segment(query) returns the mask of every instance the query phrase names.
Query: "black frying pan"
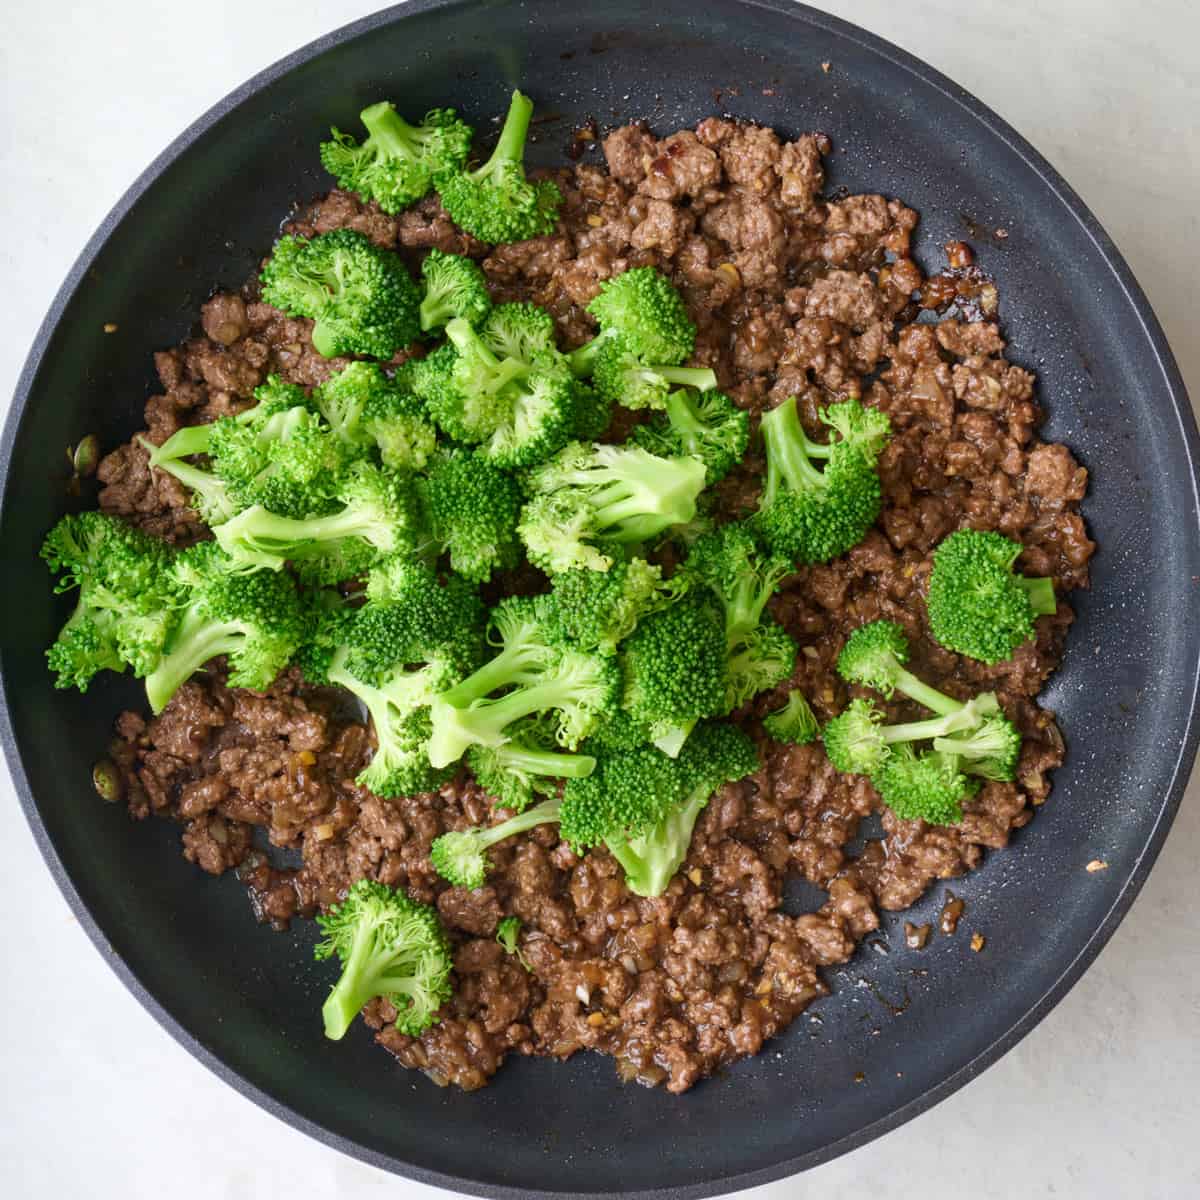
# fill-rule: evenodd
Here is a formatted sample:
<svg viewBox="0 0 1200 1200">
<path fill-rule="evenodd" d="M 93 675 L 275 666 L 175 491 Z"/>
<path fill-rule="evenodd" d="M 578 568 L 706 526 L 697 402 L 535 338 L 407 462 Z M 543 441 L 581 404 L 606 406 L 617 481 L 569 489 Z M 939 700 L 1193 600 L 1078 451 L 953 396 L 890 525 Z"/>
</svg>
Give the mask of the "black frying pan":
<svg viewBox="0 0 1200 1200">
<path fill-rule="evenodd" d="M 0 731 L 19 794 L 46 859 L 82 924 L 144 1006 L 199 1059 L 270 1111 L 345 1152 L 424 1181 L 494 1196 L 587 1195 L 699 1196 L 763 1183 L 854 1148 L 947 1096 L 1011 1046 L 1059 1000 L 1107 940 L 1139 889 L 1166 835 L 1192 760 L 1200 630 L 1193 614 L 1200 563 L 1195 427 L 1177 369 L 1150 308 L 1116 250 L 1072 191 L 1035 152 L 983 106 L 912 57 L 839 21 L 782 0 L 623 0 L 592 6 L 418 0 L 333 33 L 259 75 L 197 122 L 144 173 L 90 241 L 56 299 L 31 351 L 3 434 L 0 539 L 6 566 L 0 656 L 5 702 Z M 110 447 L 133 431 L 152 379 L 150 351 L 179 341 L 209 289 L 243 282 L 292 201 L 327 189 L 314 149 L 331 122 L 350 129 L 365 103 L 393 96 L 408 113 L 451 101 L 477 121 L 503 110 L 507 88 L 519 82 L 545 116 L 534 158 L 558 162 L 575 123 L 593 115 L 604 125 L 644 116 L 664 134 L 721 111 L 794 132 L 820 128 L 835 140 L 829 187 L 895 193 L 922 211 L 918 253 L 929 268 L 948 238 L 968 237 L 1001 287 L 1004 323 L 1017 359 L 1037 369 L 1051 440 L 1066 441 L 1093 473 L 1085 514 L 1100 548 L 1063 668 L 1046 692 L 1072 751 L 1037 819 L 954 890 L 967 899 L 970 927 L 987 933 L 986 954 L 970 954 L 964 937 L 935 939 L 921 954 L 904 950 L 897 916 L 884 923 L 889 956 L 866 952 L 828 976 L 835 994 L 755 1057 L 681 1097 L 619 1085 L 610 1059 L 510 1061 L 487 1090 L 466 1096 L 394 1067 L 361 1027 L 339 1045 L 323 1039 L 318 1012 L 330 972 L 311 963 L 312 925 L 282 936 L 255 925 L 235 879 L 208 880 L 178 855 L 178 828 L 163 822 L 130 823 L 90 793 L 89 770 L 121 705 L 139 703 L 134 685 L 111 678 L 85 698 L 52 690 L 41 653 L 63 616 L 36 555 L 42 534 L 65 508 L 62 447 L 93 430 Z M 916 907 L 917 921 L 934 917 L 942 889 Z M 105 321 L 138 334 L 104 338 Z M 1095 875 L 1082 869 L 1094 857 L 1111 865 Z"/>
</svg>

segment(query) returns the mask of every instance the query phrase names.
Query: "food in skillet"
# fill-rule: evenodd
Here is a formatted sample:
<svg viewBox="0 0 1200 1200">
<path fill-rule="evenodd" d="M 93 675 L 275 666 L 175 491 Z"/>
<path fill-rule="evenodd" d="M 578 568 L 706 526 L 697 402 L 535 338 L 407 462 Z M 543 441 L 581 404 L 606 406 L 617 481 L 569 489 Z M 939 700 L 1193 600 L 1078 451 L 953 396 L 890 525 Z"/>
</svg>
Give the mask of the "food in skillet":
<svg viewBox="0 0 1200 1200">
<path fill-rule="evenodd" d="M 480 1087 L 510 1050 L 564 1057 L 584 1047 L 613 1054 L 622 1076 L 682 1091 L 727 1061 L 752 1053 L 826 989 L 818 968 L 846 960 L 879 919 L 1002 844 L 1046 797 L 1063 742 L 1034 697 L 1059 658 L 1071 614 L 1062 594 L 1085 583 L 1092 546 L 1076 510 L 1087 479 L 1065 448 L 1038 442 L 1032 376 L 1004 360 L 993 286 L 955 243 L 949 269 L 926 280 L 908 252 L 915 213 L 879 196 L 821 197 L 823 135 L 782 142 L 771 131 L 715 119 L 662 140 L 632 125 L 604 139 L 608 171 L 588 162 L 541 177 L 523 167 L 532 106 L 516 93 L 495 149 L 472 167 L 470 130 L 448 109 L 410 125 L 386 102 L 363 111 L 364 138 L 335 133 L 321 157 L 341 186 L 291 220 L 255 282 L 204 305 L 201 334 L 155 357 L 165 392 L 147 402 L 147 430 L 100 463 L 100 510 L 63 518 L 43 554 L 78 604 L 48 655 L 60 685 L 85 688 L 99 670 L 144 678 L 147 709 L 120 715 L 111 764 L 132 813 L 182 820 L 185 856 L 213 874 L 236 868 L 264 921 L 318 916 L 332 973 L 325 1032 L 343 1037 L 359 1011 L 393 1055 L 441 1083 Z M 785 912 L 781 888 L 795 874 L 828 893 L 817 912 Z"/>
</svg>

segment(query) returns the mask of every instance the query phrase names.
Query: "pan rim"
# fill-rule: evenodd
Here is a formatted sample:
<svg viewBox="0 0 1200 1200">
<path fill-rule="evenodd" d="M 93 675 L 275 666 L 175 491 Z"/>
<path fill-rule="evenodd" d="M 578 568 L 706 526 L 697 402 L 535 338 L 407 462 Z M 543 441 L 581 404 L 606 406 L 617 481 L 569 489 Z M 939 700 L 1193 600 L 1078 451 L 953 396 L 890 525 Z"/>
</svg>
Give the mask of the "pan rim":
<svg viewBox="0 0 1200 1200">
<path fill-rule="evenodd" d="M 231 1068 L 167 1009 L 115 952 L 78 892 L 46 830 L 26 774 L 11 719 L 8 680 L 0 657 L 0 740 L 17 796 L 43 859 L 88 938 L 137 1000 L 178 1043 L 222 1080 L 269 1113 L 325 1145 L 384 1170 L 449 1190 L 506 1200 L 565 1200 L 569 1197 L 633 1197 L 642 1200 L 689 1200 L 757 1186 L 801 1172 L 862 1146 L 941 1102 L 992 1064 L 1031 1031 L 1067 993 L 1103 949 L 1144 885 L 1177 813 L 1200 739 L 1200 653 L 1196 654 L 1186 697 L 1187 726 L 1150 834 L 1104 918 L 1028 1011 L 969 1061 L 934 1086 L 897 1109 L 833 1143 L 762 1167 L 675 1187 L 619 1192 L 567 1191 L 518 1188 L 450 1174 L 400 1160 L 326 1129 Z M 1112 275 L 1123 301 L 1137 318 L 1161 378 L 1186 456 L 1193 511 L 1200 509 L 1200 440 L 1183 379 L 1151 305 L 1114 243 L 1076 192 L 1036 149 L 994 112 L 946 76 L 900 48 L 848 22 L 791 0 L 721 0 L 721 6 L 766 10 L 822 30 L 882 58 L 937 91 L 981 125 L 1024 163 L 1083 231 Z M 97 227 L 66 276 L 37 331 L 18 380 L 0 438 L 0 509 L 5 504 L 14 443 L 48 346 L 64 312 L 110 236 L 159 177 L 232 110 L 286 74 L 339 45 L 418 13 L 475 7 L 477 0 L 409 0 L 345 25 L 297 49 L 251 77 L 196 119 L 142 171 Z"/>
</svg>

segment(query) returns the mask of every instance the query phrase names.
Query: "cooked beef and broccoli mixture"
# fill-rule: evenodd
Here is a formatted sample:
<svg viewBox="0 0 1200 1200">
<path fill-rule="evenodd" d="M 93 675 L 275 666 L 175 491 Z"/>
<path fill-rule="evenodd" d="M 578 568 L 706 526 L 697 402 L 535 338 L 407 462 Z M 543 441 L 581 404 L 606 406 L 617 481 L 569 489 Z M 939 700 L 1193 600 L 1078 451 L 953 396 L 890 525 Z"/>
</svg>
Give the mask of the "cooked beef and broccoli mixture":
<svg viewBox="0 0 1200 1200">
<path fill-rule="evenodd" d="M 144 678 L 147 710 L 122 713 L 101 780 L 138 820 L 152 813 L 181 822 L 184 856 L 214 876 L 236 869 L 264 922 L 316 917 L 332 989 L 323 1011 L 326 1036 L 341 1039 L 360 1015 L 386 1050 L 439 1083 L 479 1088 L 511 1052 L 566 1058 L 584 1047 L 615 1056 L 621 1076 L 678 1091 L 761 1046 L 827 989 L 820 968 L 845 961 L 881 917 L 978 864 L 1045 801 L 1064 743 L 1036 694 L 1063 654 L 1070 589 L 1086 586 L 1092 546 L 1077 510 L 1087 475 L 1064 446 L 1040 442 L 1033 375 L 1005 360 L 996 290 L 960 242 L 930 278 L 909 254 L 917 213 L 880 195 L 823 196 L 825 134 L 785 141 L 768 129 L 713 117 L 661 140 L 640 124 L 612 130 L 602 141 L 605 161 L 525 173 L 532 103 L 516 92 L 493 151 L 472 158 L 473 131 L 447 108 L 411 125 L 387 102 L 365 109 L 361 139 L 335 130 L 320 155 L 338 188 L 292 215 L 256 280 L 205 303 L 196 335 L 155 357 L 163 391 L 146 402 L 145 429 L 99 462 L 99 509 L 62 518 L 42 554 L 78 604 L 47 655 L 59 686 L 84 689 L 99 670 Z M 797 876 L 825 892 L 817 911 L 785 912 L 783 885 Z"/>
</svg>

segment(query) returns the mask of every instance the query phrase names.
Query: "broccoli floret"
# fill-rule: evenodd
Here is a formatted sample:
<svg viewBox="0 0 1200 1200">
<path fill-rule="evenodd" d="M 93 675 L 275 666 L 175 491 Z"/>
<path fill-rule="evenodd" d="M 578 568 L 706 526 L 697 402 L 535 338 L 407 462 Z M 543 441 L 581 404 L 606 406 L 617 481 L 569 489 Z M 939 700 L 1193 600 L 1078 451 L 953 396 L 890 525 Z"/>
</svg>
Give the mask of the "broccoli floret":
<svg viewBox="0 0 1200 1200">
<path fill-rule="evenodd" d="M 170 571 L 175 551 L 166 543 L 140 531 L 116 517 L 94 511 L 63 517 L 46 537 L 40 552 L 51 571 L 61 576 L 55 586 L 56 595 L 79 588 L 77 606 L 46 654 L 58 688 L 74 687 L 84 692 L 99 670 L 123 671 L 128 665 L 138 677 L 148 674 L 157 664 L 176 617 L 175 583 Z"/>
<path fill-rule="evenodd" d="M 555 576 L 551 593 L 544 600 L 543 617 L 548 638 L 581 649 L 611 650 L 631 634 L 640 619 L 677 599 L 684 592 L 686 584 L 681 575 L 664 581 L 660 567 L 639 557 L 616 560 L 606 573 L 577 568 Z"/>
<path fill-rule="evenodd" d="M 519 938 L 522 922 L 520 918 L 514 915 L 510 915 L 501 919 L 497 925 L 496 941 L 501 945 L 508 954 L 514 956 L 527 972 L 531 972 L 532 968 L 529 963 L 519 945 Z"/>
<path fill-rule="evenodd" d="M 558 822 L 561 805 L 560 798 L 551 797 L 494 825 L 447 832 L 434 840 L 430 850 L 431 863 L 438 874 L 454 885 L 471 889 L 483 887 L 490 865 L 486 852 L 489 848 L 508 838 L 543 824 Z"/>
<path fill-rule="evenodd" d="M 314 390 L 313 398 L 335 435 L 348 446 L 360 450 L 377 447 L 382 463 L 390 469 L 419 471 L 424 469 L 436 446 L 437 431 L 427 417 L 423 403 L 414 395 L 387 378 L 376 363 L 353 362 Z"/>
<path fill-rule="evenodd" d="M 1012 741 L 1004 732 L 1007 726 L 1019 750 L 1019 736 L 1001 712 L 994 693 L 983 693 L 968 702 L 951 701 L 949 712 L 934 718 L 891 725 L 884 724 L 884 713 L 869 701 L 861 698 L 853 699 L 843 713 L 829 722 L 823 732 L 827 754 L 836 769 L 842 772 L 874 775 L 884 764 L 896 745 L 921 741 L 934 741 L 934 749 L 952 751 L 958 740 L 951 735 L 963 734 L 980 752 L 974 756 L 986 760 L 989 750 L 1002 754 Z M 1011 778 L 1015 760 L 1013 756 L 1007 778 Z"/>
<path fill-rule="evenodd" d="M 448 553 L 452 569 L 473 582 L 487 582 L 494 570 L 510 569 L 516 565 L 520 555 L 517 526 L 521 508 L 521 491 L 514 477 L 478 455 L 460 451 L 436 457 L 431 463 L 428 478 L 419 483 L 430 536 L 438 549 Z"/>
<path fill-rule="evenodd" d="M 950 783 L 963 780 L 958 800 L 971 793 L 970 775 L 1000 780 L 1013 778 L 1020 749 L 1020 734 L 1000 709 L 995 693 L 983 693 L 966 702 L 955 700 L 913 676 L 904 666 L 909 648 L 901 627 L 891 622 L 876 621 L 853 632 L 838 659 L 838 671 L 847 681 L 870 687 L 889 697 L 897 690 L 937 714 L 934 718 L 892 725 L 884 724 L 884 713 L 868 700 L 855 698 L 841 715 L 826 725 L 823 736 L 827 753 L 836 770 L 870 775 L 887 803 L 896 780 L 908 781 L 898 794 L 904 796 L 905 817 L 916 813 L 917 781 L 928 777 L 937 784 L 931 792 L 932 811 L 943 812 Z M 918 755 L 911 744 L 931 740 L 934 749 Z M 890 764 L 899 754 L 901 764 L 893 771 Z"/>
<path fill-rule="evenodd" d="M 415 1037 L 433 1024 L 439 1008 L 451 998 L 452 949 L 433 907 L 417 903 L 402 891 L 362 878 L 352 885 L 342 902 L 331 906 L 327 913 L 316 918 L 325 939 L 315 947 L 314 956 L 320 962 L 337 955 L 343 971 L 322 1008 L 326 1037 L 339 1041 L 366 1003 L 377 996 L 386 999 L 396 1011 L 395 1027 L 402 1033 Z"/>
<path fill-rule="evenodd" d="M 557 351 L 555 321 L 549 312 L 531 303 L 515 302 L 498 305 L 491 311 L 481 329 L 481 336 L 490 350 L 502 359 L 511 359 L 533 364 L 545 355 L 555 360 L 560 357 Z"/>
<path fill-rule="evenodd" d="M 208 425 L 181 429 L 159 448 L 140 434 L 137 440 L 148 455 L 150 467 L 164 470 L 190 490 L 192 507 L 206 525 L 214 527 L 231 518 L 241 507 L 229 484 L 213 472 L 183 459 L 193 453 L 205 453 L 211 436 Z M 180 434 L 191 434 L 193 428 L 204 431 L 203 439 L 196 437 L 181 438 Z M 191 451 L 188 445 L 202 441 L 204 449 Z"/>
<path fill-rule="evenodd" d="M 612 424 L 614 402 L 577 379 L 571 393 L 570 433 L 573 439 L 583 441 L 594 441 L 602 437 Z"/>
<path fill-rule="evenodd" d="M 425 114 L 420 125 L 414 126 L 403 119 L 389 102 L 379 102 L 363 110 L 359 116 L 369 135 L 360 146 L 353 136 L 332 128 L 332 140 L 320 145 L 320 159 L 326 170 L 337 179 L 338 187 L 376 201 L 383 211 L 393 215 L 427 194 L 437 173 L 462 167 L 469 153 L 473 130 L 458 119 L 453 109 L 435 109 Z"/>
<path fill-rule="evenodd" d="M 705 479 L 704 465 L 692 457 L 661 458 L 637 447 L 572 442 L 553 459 L 527 473 L 526 486 L 532 498 L 524 508 L 518 530 L 532 562 L 551 574 L 579 567 L 607 571 L 614 559 L 602 547 L 607 543 L 620 545 L 645 541 L 673 525 L 692 520 Z"/>
<path fill-rule="evenodd" d="M 356 613 L 345 595 L 333 588 L 310 588 L 301 593 L 301 606 L 304 629 L 303 639 L 293 660 L 306 682 L 319 686 L 330 686 L 328 673 L 335 659 L 346 643 L 348 631 Z"/>
<path fill-rule="evenodd" d="M 439 175 L 436 184 L 444 207 L 459 227 L 483 241 L 491 243 L 511 243 L 547 234 L 553 231 L 562 199 L 560 191 L 552 181 L 528 181 L 523 164 L 526 138 L 533 112 L 533 103 L 518 91 L 514 91 L 506 119 L 495 149 L 487 162 L 474 171 L 450 170 Z"/>
<path fill-rule="evenodd" d="M 681 572 L 690 585 L 709 588 L 720 601 L 724 612 L 728 660 L 726 702 L 728 711 L 743 705 L 757 692 L 771 688 L 789 676 L 794 668 L 797 647 L 785 630 L 764 615 L 768 601 L 792 569 L 790 561 L 783 556 L 762 552 L 746 525 L 730 523 L 696 539 Z"/>
<path fill-rule="evenodd" d="M 581 750 L 599 758 L 610 751 L 628 749 L 653 743 L 653 736 L 649 725 L 637 720 L 625 708 L 620 708 L 606 718 L 581 745 Z"/>
<path fill-rule="evenodd" d="M 991 665 L 1010 658 L 1018 646 L 1034 636 L 1036 616 L 1055 613 L 1057 607 L 1051 578 L 1029 578 L 1013 573 L 1013 565 L 1024 547 L 996 532 L 962 530 L 949 535 L 934 552 L 927 601 L 930 629 L 935 639 L 946 648 Z"/>
<path fill-rule="evenodd" d="M 244 508 L 258 503 L 280 515 L 299 517 L 325 512 L 329 488 L 347 460 L 346 448 L 331 436 L 305 391 L 274 376 L 254 391 L 258 404 L 235 416 L 222 417 L 214 423 L 180 429 L 160 447 L 142 443 L 151 453 L 150 464 L 167 471 L 193 490 L 194 505 L 210 525 L 217 525 Z M 182 460 L 187 456 L 206 453 L 212 461 L 211 472 Z"/>
<path fill-rule="evenodd" d="M 628 339 L 618 334 L 607 339 L 597 354 L 592 375 L 593 386 L 612 401 L 632 410 L 649 409 L 665 409 L 669 395 L 674 388 L 692 388 L 702 392 L 717 388 L 717 377 L 710 368 L 694 368 L 649 363 L 635 353 Z"/>
<path fill-rule="evenodd" d="M 515 467 L 541 462 L 567 443 L 575 415 L 575 381 L 557 351 L 539 351 L 523 357 L 499 356 L 486 336 L 498 309 L 481 334 L 458 317 L 447 324 L 446 336 L 457 352 L 447 377 L 431 386 L 427 400 L 430 413 L 445 432 L 458 441 L 480 445 L 480 452 L 500 466 Z"/>
<path fill-rule="evenodd" d="M 323 356 L 358 355 L 387 360 L 419 336 L 420 292 L 398 256 L 373 244 L 363 233 L 339 228 L 308 240 L 287 234 L 279 240 L 261 275 L 263 300 L 291 315 L 312 318 L 312 346 Z"/>
<path fill-rule="evenodd" d="M 632 353 L 645 361 L 674 367 L 682 364 L 694 351 L 696 328 L 689 317 L 683 298 L 666 277 L 653 267 L 639 267 L 601 283 L 599 294 L 588 304 L 588 310 L 596 319 L 601 331 L 595 338 L 568 355 L 576 375 L 589 376 L 595 368 L 599 353 L 610 339 L 621 335 Z"/>
<path fill-rule="evenodd" d="M 310 636 L 301 662 L 310 669 L 312 681 L 341 686 L 353 694 L 368 711 L 377 744 L 371 761 L 355 781 L 379 796 L 391 797 L 434 791 L 448 776 L 430 766 L 425 748 L 431 733 L 429 703 L 436 694 L 454 685 L 477 666 L 482 656 L 482 608 L 473 589 L 455 576 L 443 582 L 433 570 L 417 562 L 392 561 L 372 573 L 366 604 L 350 610 L 334 608 L 318 614 L 317 628 Z"/>
<path fill-rule="evenodd" d="M 756 522 L 760 534 L 774 549 L 804 564 L 824 562 L 840 555 L 861 541 L 879 514 L 883 494 L 874 464 L 889 435 L 890 423 L 886 415 L 852 400 L 830 406 L 820 416 L 840 437 L 824 446 L 808 440 L 798 418 L 795 397 L 791 397 L 762 417 L 761 425 L 767 456 L 767 477 Z M 813 458 L 828 458 L 824 470 L 817 470 Z"/>
<path fill-rule="evenodd" d="M 558 779 L 585 777 L 594 769 L 596 759 L 585 753 L 566 753 L 556 749 L 552 726 L 543 718 L 532 718 L 513 727 L 510 740 L 499 746 L 472 746 L 467 755 L 467 762 L 479 786 L 494 797 L 498 806 L 517 812 L 522 811 L 542 795 L 556 793 Z"/>
<path fill-rule="evenodd" d="M 663 894 L 686 858 L 697 819 L 714 792 L 726 782 L 740 779 L 758 769 L 758 756 L 752 740 L 732 725 L 717 722 L 699 723 L 676 760 L 648 747 L 606 755 L 595 773 L 586 779 L 568 781 L 563 792 L 560 833 L 578 849 L 603 843 L 624 868 L 627 886 L 637 894 L 650 897 Z"/>
<path fill-rule="evenodd" d="M 656 414 L 649 422 L 636 426 L 631 439 L 651 452 L 663 456 L 692 455 L 705 463 L 707 485 L 711 486 L 725 477 L 744 457 L 749 438 L 749 415 L 735 406 L 724 393 L 714 390 L 700 393 L 681 388 L 667 395 L 665 414 Z"/>
<path fill-rule="evenodd" d="M 919 753 L 908 743 L 901 743 L 894 748 L 872 781 L 884 802 L 898 817 L 908 820 L 921 820 L 934 825 L 954 824 L 962 820 L 962 802 L 978 792 L 979 782 L 963 775 L 957 757 L 932 750 Z"/>
<path fill-rule="evenodd" d="M 777 741 L 800 745 L 808 744 L 816 739 L 820 731 L 818 722 L 807 699 L 799 689 L 792 689 L 783 708 L 772 712 L 763 718 L 763 725 L 768 734 Z"/>
<path fill-rule="evenodd" d="M 180 686 L 208 661 L 222 654 L 228 657 L 230 686 L 259 690 L 267 688 L 295 654 L 306 632 L 305 617 L 295 586 L 286 574 L 271 572 L 244 573 L 214 542 L 202 542 L 180 553 L 170 571 L 180 594 L 182 607 L 158 665 L 146 676 L 146 692 L 152 711 L 159 714 Z"/>
<path fill-rule="evenodd" d="M 621 660 L 624 682 L 622 705 L 637 725 L 647 728 L 651 739 L 666 752 L 676 754 L 698 719 L 719 714 L 726 710 L 727 660 L 724 620 L 717 606 L 706 596 L 688 594 L 668 607 L 641 620 L 622 647 Z"/>
<path fill-rule="evenodd" d="M 409 480 L 361 461 L 352 464 L 340 479 L 332 497 L 342 506 L 330 514 L 302 519 L 279 516 L 258 505 L 251 507 L 216 528 L 215 535 L 222 548 L 244 569 L 280 569 L 290 561 L 304 580 L 315 583 L 335 583 L 360 575 L 381 558 L 414 545 L 417 522 L 415 497 Z"/>
<path fill-rule="evenodd" d="M 450 320 L 456 318 L 464 319 L 474 326 L 480 326 L 493 308 L 485 275 L 477 263 L 469 258 L 444 252 L 436 248 L 431 249 L 420 266 L 425 290 L 420 309 L 421 330 L 426 332 L 443 327 Z"/>
<path fill-rule="evenodd" d="M 555 742 L 572 750 L 616 704 L 619 688 L 619 672 L 613 657 L 558 645 L 550 641 L 540 619 L 540 606 L 535 598 L 508 597 L 491 612 L 491 640 L 500 652 L 466 679 L 434 699 L 431 706 L 433 733 L 428 750 L 430 763 L 438 767 L 450 765 L 473 745 L 497 747 L 511 739 L 512 726 L 534 714 L 552 714 Z"/>
</svg>

